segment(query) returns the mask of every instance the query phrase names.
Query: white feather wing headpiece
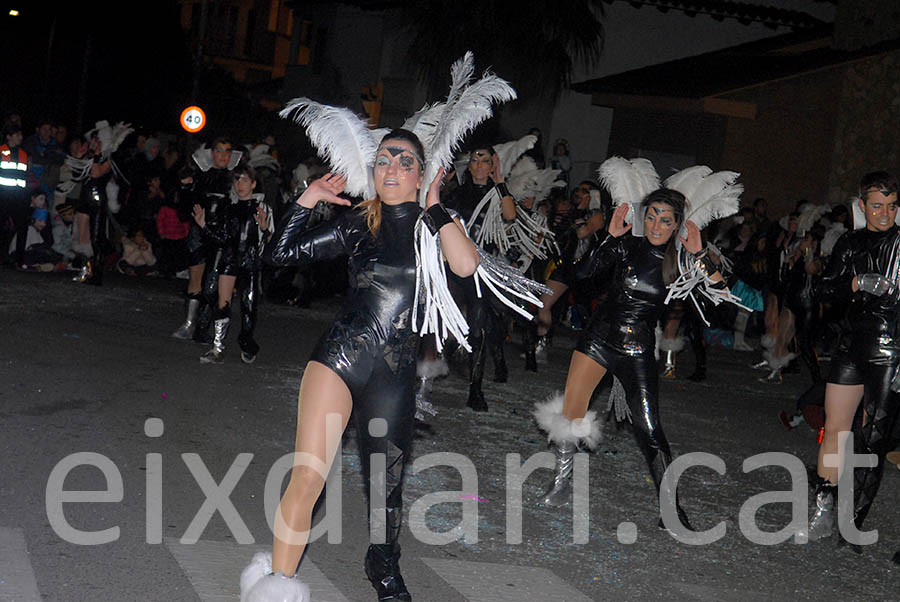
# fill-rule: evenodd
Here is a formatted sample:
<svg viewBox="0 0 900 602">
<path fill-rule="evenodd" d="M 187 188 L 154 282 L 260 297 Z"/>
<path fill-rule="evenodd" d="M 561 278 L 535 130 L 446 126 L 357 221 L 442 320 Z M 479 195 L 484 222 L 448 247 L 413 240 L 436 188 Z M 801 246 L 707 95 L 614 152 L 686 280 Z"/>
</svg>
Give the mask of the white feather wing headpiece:
<svg viewBox="0 0 900 602">
<path fill-rule="evenodd" d="M 519 139 L 499 144 L 493 146 L 495 152 L 499 158 L 501 173 L 504 181 L 509 178 L 513 168 L 517 163 L 524 153 L 533 148 L 538 139 L 535 135 L 528 134 Z"/>
<path fill-rule="evenodd" d="M 797 220 L 797 233 L 802 236 L 806 234 L 821 218 L 831 211 L 831 207 L 827 204 L 815 205 L 811 203 L 805 206 Z"/>
<path fill-rule="evenodd" d="M 689 208 L 684 220 L 694 222 L 700 230 L 713 221 L 730 216 L 738 211 L 743 185 L 735 183 L 740 174 L 732 171 L 724 171 L 714 172 L 706 166 L 694 166 L 676 173 L 665 181 L 664 186 L 682 193 L 687 199 Z"/>
<path fill-rule="evenodd" d="M 333 171 L 347 177 L 347 184 L 345 190 L 349 195 L 370 199 L 375 197 L 374 184 L 371 173 L 377 148 L 377 143 L 365 120 L 346 108 L 330 106 L 315 102 L 307 98 L 297 98 L 290 101 L 279 113 L 282 118 L 289 118 L 293 113 L 293 120 L 306 128 L 310 140 L 317 150 L 319 155 L 329 163 Z"/>
<path fill-rule="evenodd" d="M 492 104 L 500 102 L 506 102 L 516 98 L 516 93 L 509 83 L 495 75 L 487 72 L 477 81 L 470 84 L 474 69 L 474 59 L 471 52 L 467 52 L 462 59 L 456 61 L 451 69 L 452 82 L 450 91 L 433 134 L 430 145 L 425 148 L 427 158 L 424 179 L 420 194 L 420 204 L 424 205 L 429 186 L 440 168 L 449 168 L 464 136 L 485 120 L 492 116 Z"/>
<path fill-rule="evenodd" d="M 624 222 L 633 224 L 632 235 L 637 236 L 643 236 L 643 222 L 639 219 L 635 219 L 635 215 L 640 213 L 640 206 L 644 197 L 651 192 L 659 188 L 659 177 L 654 166 L 648 159 L 638 158 L 630 160 L 615 155 L 602 163 L 598 170 L 598 176 L 602 185 L 610 192 L 614 208 L 624 203 L 629 203 L 629 209 Z"/>
</svg>

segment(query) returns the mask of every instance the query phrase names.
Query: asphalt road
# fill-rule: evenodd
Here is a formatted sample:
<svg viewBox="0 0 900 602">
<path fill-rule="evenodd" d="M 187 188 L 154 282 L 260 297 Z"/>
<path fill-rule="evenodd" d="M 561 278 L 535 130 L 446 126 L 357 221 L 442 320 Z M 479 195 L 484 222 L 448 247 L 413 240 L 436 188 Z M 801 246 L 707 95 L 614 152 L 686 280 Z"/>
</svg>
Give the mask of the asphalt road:
<svg viewBox="0 0 900 602">
<path fill-rule="evenodd" d="M 239 572 L 257 549 L 267 549 L 271 541 L 264 503 L 267 478 L 278 488 L 278 459 L 292 450 L 297 390 L 307 356 L 341 299 L 320 299 L 307 309 L 266 304 L 261 308 L 258 335 L 262 350 L 255 365 L 242 365 L 233 329 L 224 365 L 201 365 L 202 346 L 169 337 L 182 318 L 181 282 L 110 275 L 102 288 L 75 285 L 68 274 L 28 274 L 3 270 L 0 281 L 0 601 L 236 601 Z M 682 501 L 696 529 L 725 525 L 725 535 L 708 545 L 689 545 L 658 529 L 654 490 L 628 428 L 608 423 L 600 448 L 588 457 L 589 510 L 581 512 L 543 508 L 536 503 L 550 471 L 539 469 L 522 485 L 521 542 L 515 541 L 516 507 L 506 483 L 525 459 L 548 448 L 529 415 L 532 405 L 563 386 L 573 336 L 561 333 L 538 374 L 524 373 L 517 336 L 506 345 L 511 378 L 504 385 L 485 380 L 489 413 L 476 415 L 465 407 L 466 383 L 459 373 L 437 382 L 433 401 L 439 413 L 418 430 L 414 457 L 472 466 L 466 481 L 454 466 L 422 467 L 408 478 L 404 499 L 416 528 L 403 533 L 403 575 L 416 601 L 462 602 L 624 600 L 782 601 L 797 600 L 897 601 L 900 597 L 900 567 L 890 561 L 900 544 L 900 471 L 890 464 L 866 527 L 879 529 L 879 541 L 857 555 L 831 540 L 804 545 L 754 542 L 739 517 L 742 506 L 759 494 L 791 489 L 789 470 L 775 465 L 744 471 L 744 460 L 766 452 L 784 452 L 798 465 L 815 461 L 815 434 L 806 426 L 787 432 L 776 419 L 808 384 L 805 373 L 787 375 L 782 386 L 762 384 L 749 366 L 758 355 L 712 348 L 708 383 L 692 384 L 683 378 L 692 367 L 690 353 L 681 354 L 680 379 L 661 382 L 661 416 L 676 455 L 700 452 L 719 458 L 724 472 L 702 467 L 688 469 L 678 485 Z M 374 601 L 374 594 L 362 571 L 367 532 L 358 457 L 348 437 L 338 480 L 341 508 L 329 534 L 312 545 L 299 571 L 313 586 L 315 600 Z M 754 518 L 759 529 L 775 533 L 790 524 L 791 504 L 764 504 Z M 427 535 L 451 530 L 463 522 L 473 528 L 441 545 L 423 541 Z M 449 503 L 430 505 L 443 490 Z M 593 407 L 604 408 L 603 392 Z"/>
</svg>

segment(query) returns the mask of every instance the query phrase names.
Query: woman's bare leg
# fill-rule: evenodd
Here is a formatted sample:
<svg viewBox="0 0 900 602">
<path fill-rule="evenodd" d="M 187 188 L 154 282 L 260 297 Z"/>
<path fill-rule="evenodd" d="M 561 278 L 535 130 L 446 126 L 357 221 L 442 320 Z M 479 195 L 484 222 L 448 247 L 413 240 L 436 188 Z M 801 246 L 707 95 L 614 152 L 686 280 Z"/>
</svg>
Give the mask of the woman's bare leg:
<svg viewBox="0 0 900 602">
<path fill-rule="evenodd" d="M 777 295 L 769 294 L 765 301 L 765 309 L 764 320 L 766 335 L 770 336 L 774 340 L 778 333 L 779 324 L 778 323 L 779 312 Z"/>
<path fill-rule="evenodd" d="M 776 358 L 781 358 L 788 355 L 788 344 L 793 339 L 795 332 L 795 317 L 792 311 L 785 306 L 781 311 L 778 318 L 778 325 L 774 348 L 774 354 Z"/>
<path fill-rule="evenodd" d="M 826 421 L 823 439 L 819 449 L 817 468 L 818 475 L 834 484 L 838 484 L 838 479 L 843 466 L 843 456 L 839 455 L 839 466 L 825 466 L 823 457 L 827 454 L 839 454 L 838 434 L 843 431 L 850 431 L 856 410 L 862 398 L 864 385 L 843 385 L 828 383 L 826 387 L 825 402 Z"/>
<path fill-rule="evenodd" d="M 595 389 L 607 372 L 606 368 L 588 356 L 578 351 L 574 351 L 571 359 L 564 393 L 563 416 L 570 420 L 574 420 L 584 418 L 592 395 Z"/>
<path fill-rule="evenodd" d="M 311 454 L 326 464 L 321 473 L 300 457 L 296 458 L 290 481 L 281 501 L 276 515 L 272 565 L 272 570 L 290 576 L 294 574 L 307 543 L 312 517 L 313 508 L 325 484 L 324 474 L 328 474 L 352 409 L 352 401 L 349 389 L 340 377 L 328 367 L 315 361 L 309 361 L 300 385 L 295 451 L 299 454 Z M 326 418 L 329 414 L 339 414 L 341 433 L 327 433 Z"/>
<path fill-rule="evenodd" d="M 190 295 L 197 295 L 201 292 L 202 287 L 205 264 L 201 264 L 197 265 L 189 266 L 189 280 L 187 288 L 187 293 Z"/>
<path fill-rule="evenodd" d="M 221 274 L 218 279 L 218 307 L 221 309 L 225 308 L 230 302 L 232 298 L 236 280 L 236 276 L 227 275 Z"/>
<path fill-rule="evenodd" d="M 82 245 L 87 245 L 91 243 L 90 220 L 89 214 L 77 212 L 76 215 L 76 226 L 78 234 L 78 243 Z"/>
<path fill-rule="evenodd" d="M 559 300 L 569 287 L 565 284 L 550 279 L 545 284 L 553 291 L 553 295 L 542 294 L 540 299 L 544 306 L 538 310 L 537 317 L 537 332 L 538 336 L 546 335 L 552 325 L 552 306 Z"/>
</svg>

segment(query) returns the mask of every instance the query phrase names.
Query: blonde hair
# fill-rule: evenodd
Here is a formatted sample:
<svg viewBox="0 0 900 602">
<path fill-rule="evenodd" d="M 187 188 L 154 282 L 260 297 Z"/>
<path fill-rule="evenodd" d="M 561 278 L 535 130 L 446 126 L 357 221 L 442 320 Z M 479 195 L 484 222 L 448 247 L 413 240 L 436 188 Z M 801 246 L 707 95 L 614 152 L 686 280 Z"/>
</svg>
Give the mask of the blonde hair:
<svg viewBox="0 0 900 602">
<path fill-rule="evenodd" d="M 367 227 L 373 236 L 377 236 L 381 221 L 381 199 L 377 197 L 359 203 L 356 208 L 359 212 L 363 214 L 366 220 Z"/>
</svg>

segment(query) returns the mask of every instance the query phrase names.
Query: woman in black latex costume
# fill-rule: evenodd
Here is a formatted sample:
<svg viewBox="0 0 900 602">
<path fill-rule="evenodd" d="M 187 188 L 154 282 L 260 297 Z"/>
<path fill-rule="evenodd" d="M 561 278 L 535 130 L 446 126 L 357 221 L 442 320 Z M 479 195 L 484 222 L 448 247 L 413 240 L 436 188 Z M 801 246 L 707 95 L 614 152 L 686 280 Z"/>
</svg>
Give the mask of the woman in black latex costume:
<svg viewBox="0 0 900 602">
<path fill-rule="evenodd" d="M 837 512 L 835 507 L 837 486 L 843 463 L 838 434 L 853 429 L 855 454 L 877 454 L 878 464 L 872 468 L 856 468 L 853 477 L 853 515 L 856 528 L 860 528 L 869 511 L 880 484 L 886 455 L 896 445 L 896 433 L 893 428 L 900 406 L 895 392 L 900 355 L 898 324 L 898 290 L 895 274 L 887 278 L 897 246 L 900 229 L 895 223 L 898 209 L 898 180 L 887 172 L 873 172 L 862 178 L 858 203 L 865 214 L 866 228 L 847 232 L 838 240 L 822 278 L 820 293 L 823 299 L 834 296 L 851 297 L 847 315 L 852 330 L 833 360 L 826 380 L 825 407 L 826 418 L 823 437 L 818 454 L 816 493 L 816 510 L 804 535 L 811 541 L 831 536 Z M 835 454 L 839 457 L 838 466 L 824 464 L 825 456 Z M 861 418 L 853 421 L 861 401 L 863 405 Z"/>
<path fill-rule="evenodd" d="M 450 276 L 450 280 L 464 298 L 469 329 L 468 341 L 472 349 L 469 355 L 469 389 L 467 405 L 475 411 L 484 411 L 488 409 L 482 390 L 483 376 L 487 353 L 491 354 L 495 372 L 494 381 L 506 383 L 507 375 L 503 346 L 506 336 L 506 330 L 503 319 L 488 297 L 479 297 L 476 290 L 474 279 Z M 485 212 L 481 213 L 478 222 L 470 223 L 473 211 L 485 195 L 496 185 L 501 197 L 501 213 L 506 223 L 516 219 L 516 205 L 502 179 L 499 158 L 490 146 L 474 148 L 471 154 L 464 183 L 443 198 L 444 204 L 458 213 L 467 225 L 470 235 L 475 239 Z"/>
<path fill-rule="evenodd" d="M 114 176 L 112 158 L 103 154 L 103 144 L 99 136 L 95 134 L 90 141 L 90 151 L 94 158 L 87 178 L 82 186 L 81 196 L 76 207 L 76 219 L 80 248 L 91 250 L 92 254 L 84 259 L 85 263 L 79 275 L 74 278 L 76 282 L 102 286 L 104 258 L 110 244 L 107 237 L 108 219 L 108 209 L 107 185 Z"/>
<path fill-rule="evenodd" d="M 644 199 L 644 237 L 637 237 L 627 234 L 631 227 L 624 222 L 630 204 L 622 203 L 614 212 L 607 232 L 599 244 L 576 267 L 577 278 L 593 277 L 611 267 L 614 271 L 607 303 L 592 319 L 572 355 L 564 395 L 540 405 L 536 412 L 537 421 L 549 434 L 557 455 L 556 474 L 542 503 L 561 506 L 571 498 L 570 474 L 579 441 L 593 447 L 600 438 L 595 412 L 587 412 L 592 394 L 607 372 L 612 372 L 624 388 L 625 400 L 632 416 L 637 442 L 647 461 L 657 491 L 672 454 L 660 422 L 658 407 L 658 376 L 655 355 L 655 326 L 663 312 L 668 285 L 678 277 L 676 237 L 685 215 L 686 199 L 680 192 L 659 188 Z M 721 276 L 703 248 L 699 230 L 692 221 L 685 224 L 688 235 L 682 242 L 688 252 L 693 253 L 705 272 L 720 286 L 724 287 Z M 682 523 L 689 527 L 684 513 L 678 505 L 678 513 Z"/>
<path fill-rule="evenodd" d="M 307 543 L 313 507 L 321 491 L 352 409 L 356 419 L 365 484 L 371 484 L 370 471 L 385 471 L 379 477 L 386 490 L 370 494 L 371 507 L 384 510 L 386 527 L 383 542 L 370 545 L 364 564 L 380 600 L 411 600 L 398 568 L 403 473 L 412 440 L 415 410 L 414 387 L 419 336 L 413 331 L 412 314 L 416 281 L 414 226 L 422 211 L 415 198 L 423 180 L 424 152 L 416 136 L 405 130 L 394 130 L 386 136 L 378 148 L 374 167 L 375 199 L 365 201 L 337 218 L 308 230 L 306 225 L 313 208 L 320 199 L 342 206 L 351 203 L 340 196 L 346 181 L 333 173 L 314 181 L 300 196 L 265 253 L 268 261 L 276 265 L 299 265 L 343 255 L 349 255 L 351 290 L 331 329 L 320 339 L 305 370 L 299 392 L 296 452 L 321 460 L 319 467 L 296 463 L 276 516 L 271 573 L 254 583 L 245 583 L 253 573 L 252 564 L 242 576 L 242 601 L 305 600 L 297 590 L 305 587 L 292 577 Z M 476 247 L 439 201 L 440 172 L 429 189 L 425 223 L 440 234 L 440 245 L 451 270 L 462 278 L 474 274 L 479 262 Z M 385 469 L 372 469 L 373 454 L 384 454 Z"/>
</svg>

